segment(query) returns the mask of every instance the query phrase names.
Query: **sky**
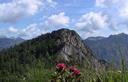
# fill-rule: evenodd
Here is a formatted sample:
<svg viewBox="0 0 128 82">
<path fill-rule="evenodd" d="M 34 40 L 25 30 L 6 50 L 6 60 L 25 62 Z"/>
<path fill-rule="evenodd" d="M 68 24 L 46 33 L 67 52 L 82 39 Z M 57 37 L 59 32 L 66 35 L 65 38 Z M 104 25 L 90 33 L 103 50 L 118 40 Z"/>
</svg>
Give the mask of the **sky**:
<svg viewBox="0 0 128 82">
<path fill-rule="evenodd" d="M 62 28 L 66 28 L 74 30 L 84 39 L 88 37 L 105 36 L 107 36 L 120 33 L 127 33 L 128 35 L 128 4 L 128 0 L 0 0 L 0 37 L 4 36 L 11 37 L 20 37 L 26 39 L 30 39 L 46 33 L 55 30 Z"/>
</svg>

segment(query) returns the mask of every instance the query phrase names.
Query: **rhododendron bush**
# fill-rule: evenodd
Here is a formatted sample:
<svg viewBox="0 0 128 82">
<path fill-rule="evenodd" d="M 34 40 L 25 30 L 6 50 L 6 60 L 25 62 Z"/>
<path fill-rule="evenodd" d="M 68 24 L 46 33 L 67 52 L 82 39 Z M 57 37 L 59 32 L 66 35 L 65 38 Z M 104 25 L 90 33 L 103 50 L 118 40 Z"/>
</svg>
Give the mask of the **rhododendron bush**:
<svg viewBox="0 0 128 82">
<path fill-rule="evenodd" d="M 75 65 L 70 67 L 65 67 L 67 66 L 63 63 L 58 63 L 56 66 L 56 70 L 52 76 L 51 82 L 80 82 L 81 72 L 77 69 Z"/>
</svg>

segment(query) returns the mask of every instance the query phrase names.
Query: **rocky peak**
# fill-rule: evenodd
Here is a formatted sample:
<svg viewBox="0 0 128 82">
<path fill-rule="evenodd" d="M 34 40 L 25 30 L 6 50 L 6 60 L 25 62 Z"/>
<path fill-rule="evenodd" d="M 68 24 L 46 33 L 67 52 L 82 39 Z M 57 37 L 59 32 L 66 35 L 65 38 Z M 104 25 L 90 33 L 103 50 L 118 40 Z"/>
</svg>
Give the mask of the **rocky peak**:
<svg viewBox="0 0 128 82">
<path fill-rule="evenodd" d="M 75 57 L 76 57 L 80 59 L 84 58 L 84 57 L 83 53 L 79 54 L 80 51 L 84 51 L 85 50 L 84 47 L 85 47 L 83 42 L 82 44 L 82 41 L 80 37 L 75 31 L 67 29 L 60 29 L 60 30 L 52 32 L 51 35 L 52 35 L 56 38 L 56 42 L 58 46 L 57 47 L 61 45 L 64 45 L 59 48 L 61 49 L 59 53 L 60 55 L 61 53 L 61 58 L 63 61 L 70 62 L 70 59 L 68 59 L 72 57 L 70 56 Z"/>
<path fill-rule="evenodd" d="M 50 46 L 49 49 L 51 53 L 52 51 L 52 54 L 56 54 L 55 62 L 64 62 L 72 64 L 79 63 L 77 64 L 87 65 L 87 63 L 97 67 L 100 66 L 100 62 L 94 57 L 91 51 L 83 42 L 81 38 L 75 31 L 67 29 L 59 29 L 61 30 L 54 31 L 51 33 L 49 33 L 45 35 L 41 36 L 42 37 L 42 41 L 46 40 L 47 39 L 46 43 L 47 42 L 50 41 L 48 40 L 53 41 L 52 44 L 54 46 Z M 49 37 L 51 38 L 48 38 Z"/>
<path fill-rule="evenodd" d="M 57 41 L 58 44 L 62 44 L 63 43 L 64 44 L 76 46 L 80 48 L 84 47 L 84 43 L 83 45 L 81 37 L 73 30 L 65 29 L 64 29 L 59 29 L 61 30 L 54 31 L 50 34 L 54 36 L 52 37 L 56 37 Z"/>
</svg>

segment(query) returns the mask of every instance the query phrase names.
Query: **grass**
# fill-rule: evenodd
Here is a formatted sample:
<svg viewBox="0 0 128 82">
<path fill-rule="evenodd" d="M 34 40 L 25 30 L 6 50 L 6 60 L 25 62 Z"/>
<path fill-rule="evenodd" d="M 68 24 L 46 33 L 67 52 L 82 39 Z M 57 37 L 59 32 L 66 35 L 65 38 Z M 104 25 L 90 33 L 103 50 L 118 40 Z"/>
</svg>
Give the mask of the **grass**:
<svg viewBox="0 0 128 82">
<path fill-rule="evenodd" d="M 113 66 L 113 64 L 107 71 L 103 70 L 98 72 L 94 70 L 88 69 L 80 68 L 82 74 L 81 77 L 81 82 L 128 82 L 128 71 L 126 67 L 125 60 L 123 58 L 122 56 L 120 69 L 116 70 L 115 69 Z M 48 69 L 47 70 L 46 65 L 42 64 L 44 63 L 39 62 L 37 63 L 30 68 L 29 69 L 28 73 L 27 71 L 25 75 L 21 77 L 17 77 L 16 75 L 12 75 L 3 77 L 4 79 L 5 80 L 0 79 L 0 82 L 50 82 L 51 76 L 54 72 L 55 70 L 55 68 Z"/>
<path fill-rule="evenodd" d="M 106 71 L 102 71 L 98 72 L 94 71 L 95 70 L 80 69 L 82 73 L 81 80 L 81 82 L 128 82 L 128 72 L 125 67 L 124 62 L 122 59 L 122 64 L 120 70 L 113 70 L 115 69 L 111 67 L 110 69 Z M 39 66 L 37 66 L 31 69 L 27 74 L 27 79 L 26 77 L 25 82 L 50 82 L 51 75 L 54 73 L 55 69 L 46 69 L 42 66 L 44 65 L 37 67 Z"/>
<path fill-rule="evenodd" d="M 128 71 L 126 66 L 125 59 L 123 57 L 125 56 L 121 55 L 120 67 L 119 69 L 115 69 L 114 64 L 113 66 L 113 62 L 112 64 L 108 70 L 106 70 L 108 71 L 104 70 L 98 72 L 94 70 L 90 69 L 84 69 L 80 68 L 82 74 L 81 78 L 81 82 L 128 82 Z M 44 67 L 39 68 L 41 69 L 36 69 L 36 71 L 32 70 L 31 69 L 30 75 L 31 75 L 33 76 L 29 79 L 33 78 L 33 80 L 36 79 L 41 80 L 39 81 L 36 80 L 31 82 L 50 82 L 51 73 L 52 74 L 53 74 L 55 70 L 56 69 L 44 69 Z M 31 81 L 26 81 L 29 82 Z M 34 72 L 36 73 L 33 73 Z"/>
</svg>

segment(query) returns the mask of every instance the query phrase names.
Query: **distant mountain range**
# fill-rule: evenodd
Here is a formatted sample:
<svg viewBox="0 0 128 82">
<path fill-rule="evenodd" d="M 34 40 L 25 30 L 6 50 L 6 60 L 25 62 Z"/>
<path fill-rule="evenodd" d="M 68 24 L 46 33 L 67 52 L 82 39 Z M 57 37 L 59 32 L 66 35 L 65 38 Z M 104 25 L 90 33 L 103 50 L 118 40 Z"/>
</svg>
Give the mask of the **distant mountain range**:
<svg viewBox="0 0 128 82">
<path fill-rule="evenodd" d="M 94 41 L 100 40 L 106 38 L 104 37 L 99 36 L 97 37 L 88 37 L 87 40 Z"/>
<path fill-rule="evenodd" d="M 17 37 L 19 38 L 9 38 L 5 36 L 1 36 L 0 39 L 0 50 L 5 49 L 20 43 L 24 41 L 24 39 Z"/>
<path fill-rule="evenodd" d="M 97 58 L 105 60 L 110 63 L 115 62 L 116 65 L 119 65 L 122 58 L 126 61 L 127 64 L 128 62 L 128 35 L 123 33 L 115 35 L 111 35 L 108 37 L 90 37 L 85 40 L 84 41 L 87 46 L 89 46 L 89 49 L 90 47 L 92 51 L 96 56 Z"/>
<path fill-rule="evenodd" d="M 119 66 L 121 59 L 121 55 L 123 56 L 126 61 L 127 64 L 128 62 L 128 35 L 124 33 L 119 33 L 121 34 L 111 35 L 108 37 L 104 37 L 100 36 L 96 37 L 90 37 L 85 40 L 84 39 L 85 47 L 89 46 L 88 47 L 92 50 L 89 51 L 93 51 L 89 53 L 93 53 L 96 57 L 96 58 L 100 60 L 104 60 L 110 63 L 115 62 L 117 66 L 118 64 Z M 24 39 L 20 38 L 9 38 L 5 36 L 1 37 L 0 38 L 0 50 L 5 49 L 18 44 L 24 41 Z M 61 35 L 60 36 L 61 32 L 58 36 L 57 35 L 58 32 L 62 31 L 62 32 L 64 31 L 64 35 L 62 36 L 65 37 L 60 39 L 65 39 L 68 37 L 64 36 L 66 34 L 65 32 L 73 32 L 70 30 L 62 29 L 64 30 L 55 31 L 53 31 L 52 34 L 49 33 L 41 36 L 37 38 L 36 38 L 38 42 L 38 39 L 40 39 L 40 37 L 44 37 L 49 36 L 49 37 L 53 36 L 54 37 L 53 40 L 55 37 L 60 37 Z M 62 55 L 68 59 L 64 59 L 67 61 L 69 61 L 68 56 L 64 55 L 66 56 Z M 71 51 L 69 50 L 70 51 L 65 53 L 65 54 L 67 53 L 71 53 L 71 52 L 73 53 L 71 49 Z M 73 37 L 73 34 L 71 37 L 69 34 L 68 38 L 71 38 Z M 35 39 L 33 39 L 28 42 L 33 42 Z M 74 42 L 74 43 L 71 44 L 76 44 L 78 42 Z M 53 45 L 52 43 L 49 43 L 49 45 Z M 41 39 L 44 41 L 47 39 Z M 54 32 L 57 34 L 55 36 L 54 33 Z M 77 33 L 75 36 L 78 36 Z M 33 43 L 31 46 L 33 47 Z M 48 43 L 50 40 L 49 38 Z M 55 42 L 55 43 L 59 44 L 56 42 Z M 63 45 L 65 44 L 60 44 Z M 47 46 L 48 46 L 48 45 L 44 45 Z M 66 47 L 68 48 L 67 45 Z M 71 46 L 70 48 L 72 49 Z M 40 41 L 39 43 L 41 43 Z M 66 41 L 65 43 L 67 43 Z M 81 44 L 80 42 L 79 44 Z M 74 47 L 73 49 L 75 49 Z M 57 51 L 56 53 L 58 53 Z M 80 51 L 79 53 L 81 53 Z M 81 61 L 80 59 L 79 61 Z M 64 51 L 63 52 L 64 54 Z"/>
</svg>

